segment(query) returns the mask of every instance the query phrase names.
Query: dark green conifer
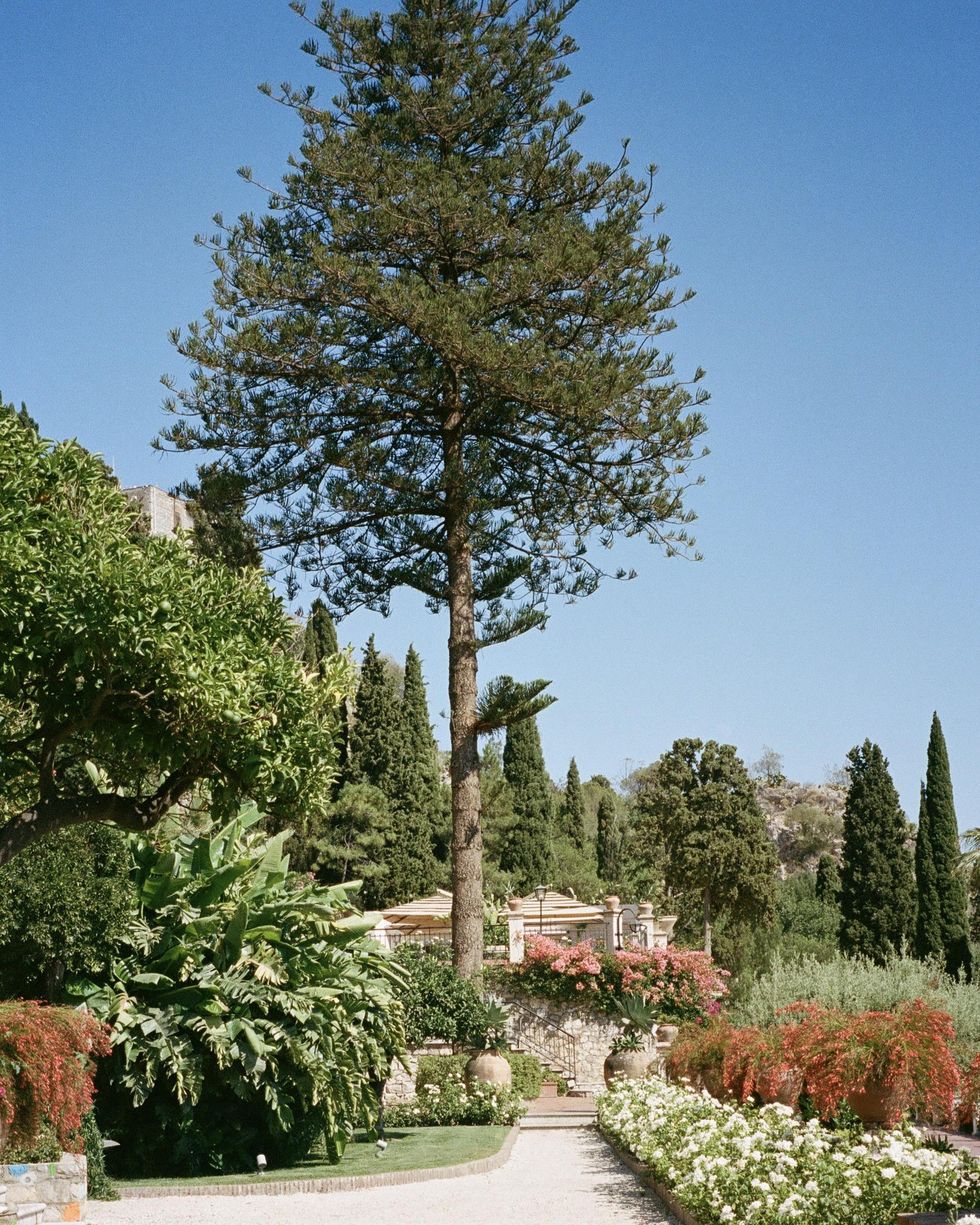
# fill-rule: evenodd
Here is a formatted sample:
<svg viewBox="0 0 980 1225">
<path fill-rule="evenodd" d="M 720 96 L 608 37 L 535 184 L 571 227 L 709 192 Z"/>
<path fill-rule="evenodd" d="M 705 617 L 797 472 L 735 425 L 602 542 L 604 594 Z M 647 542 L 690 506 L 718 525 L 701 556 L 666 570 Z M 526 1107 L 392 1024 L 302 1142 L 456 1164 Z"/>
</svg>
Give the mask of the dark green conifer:
<svg viewBox="0 0 980 1225">
<path fill-rule="evenodd" d="M 323 601 L 318 597 L 313 601 L 303 636 L 303 661 L 307 668 L 322 675 L 323 671 L 323 661 L 328 657 L 338 652 L 338 640 L 335 625 Z"/>
<path fill-rule="evenodd" d="M 969 978 L 972 970 L 972 960 L 969 946 L 966 892 L 963 880 L 959 872 L 960 848 L 947 748 L 938 715 L 934 712 L 929 741 L 924 802 L 930 851 L 935 880 L 941 955 L 945 961 L 947 970 L 954 975 L 962 974 Z"/>
<path fill-rule="evenodd" d="M 815 893 L 818 900 L 823 903 L 837 907 L 839 903 L 839 897 L 841 884 L 839 870 L 837 862 L 831 854 L 825 854 L 820 857 L 816 873 Z"/>
<path fill-rule="evenodd" d="M 369 784 L 378 788 L 390 798 L 397 786 L 404 744 L 400 698 L 372 634 L 365 648 L 355 700 L 350 738 L 350 759 L 346 781 Z"/>
<path fill-rule="evenodd" d="M 553 808 L 550 782 L 546 772 L 536 719 L 530 717 L 508 726 L 503 756 L 504 774 L 512 793 L 515 822 L 501 866 L 513 876 L 516 888 L 525 894 L 539 884 L 548 884 L 552 868 Z"/>
<path fill-rule="evenodd" d="M 617 817 L 615 803 L 612 795 L 604 795 L 600 801 L 597 813 L 597 831 L 596 854 L 598 876 L 608 884 L 613 884 L 619 880 L 622 872 L 622 838 Z"/>
<path fill-rule="evenodd" d="M 880 962 L 890 954 L 906 948 L 915 929 L 915 889 L 912 856 L 908 845 L 910 832 L 881 747 L 867 740 L 848 753 L 849 786 L 844 813 L 844 840 L 841 870 L 841 912 L 840 946 L 844 952 L 863 955 Z"/>
<path fill-rule="evenodd" d="M 915 952 L 921 958 L 940 957 L 944 955 L 940 917 L 940 902 L 938 894 L 925 784 L 920 785 L 920 805 L 914 857 L 917 904 Z"/>
<path fill-rule="evenodd" d="M 401 710 L 404 742 L 399 793 L 393 800 L 414 848 L 417 871 L 413 884 L 415 897 L 432 893 L 440 881 L 435 855 L 436 828 L 442 814 L 443 806 L 441 771 L 436 743 L 432 733 L 421 660 L 414 648 L 410 646 L 406 656 Z"/>
<path fill-rule="evenodd" d="M 235 573 L 259 567 L 263 563 L 256 530 L 246 517 L 248 505 L 244 492 L 246 480 L 240 475 L 214 464 L 198 466 L 196 482 L 183 482 L 173 492 L 188 501 L 194 525 L 194 547 L 200 555 L 220 562 Z"/>
<path fill-rule="evenodd" d="M 561 833 L 580 849 L 585 849 L 585 808 L 577 762 L 572 758 L 568 770 L 564 795 L 561 807 Z"/>
</svg>

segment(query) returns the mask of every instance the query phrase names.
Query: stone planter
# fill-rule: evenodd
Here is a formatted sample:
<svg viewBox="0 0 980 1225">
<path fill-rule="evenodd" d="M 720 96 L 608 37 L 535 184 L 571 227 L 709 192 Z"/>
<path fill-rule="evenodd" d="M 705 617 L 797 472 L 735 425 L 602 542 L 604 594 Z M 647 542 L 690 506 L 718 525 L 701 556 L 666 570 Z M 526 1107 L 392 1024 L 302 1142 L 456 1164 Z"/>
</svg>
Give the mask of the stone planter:
<svg viewBox="0 0 980 1225">
<path fill-rule="evenodd" d="M 899 1100 L 895 1090 L 880 1083 L 871 1083 L 863 1090 L 850 1092 L 846 1097 L 847 1104 L 858 1116 L 865 1126 L 885 1126 L 893 1119 L 899 1108 Z"/>
<path fill-rule="evenodd" d="M 609 1086 L 613 1078 L 618 1076 L 627 1079 L 643 1079 L 647 1074 L 650 1058 L 649 1052 L 641 1051 L 622 1051 L 609 1054 L 605 1060 L 603 1070 L 605 1085 Z"/>
<path fill-rule="evenodd" d="M 467 1082 L 474 1082 L 490 1084 L 510 1085 L 512 1080 L 512 1073 L 510 1065 L 505 1057 L 493 1051 L 483 1051 L 474 1054 L 468 1061 L 465 1067 L 465 1074 Z"/>
<path fill-rule="evenodd" d="M 8 1213 L 26 1209 L 28 1205 L 38 1205 L 39 1219 L 45 1222 L 84 1221 L 87 1195 L 87 1163 L 84 1155 L 63 1153 L 58 1162 L 5 1164 L 0 1166 L 7 1202 L 6 1209 Z"/>
<path fill-rule="evenodd" d="M 661 1044 L 669 1046 L 672 1045 L 679 1031 L 679 1027 L 671 1024 L 661 1024 L 657 1026 L 657 1039 Z"/>
</svg>

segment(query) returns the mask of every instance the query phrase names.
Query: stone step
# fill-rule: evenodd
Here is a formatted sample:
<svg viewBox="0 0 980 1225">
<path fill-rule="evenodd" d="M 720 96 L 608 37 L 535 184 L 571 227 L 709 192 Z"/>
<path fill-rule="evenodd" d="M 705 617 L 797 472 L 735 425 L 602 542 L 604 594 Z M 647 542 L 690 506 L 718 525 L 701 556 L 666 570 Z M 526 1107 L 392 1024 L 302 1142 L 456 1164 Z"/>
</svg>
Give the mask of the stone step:
<svg viewBox="0 0 980 1225">
<path fill-rule="evenodd" d="M 42 1225 L 45 1208 L 44 1203 L 22 1203 L 18 1204 L 0 1204 L 0 1225 Z"/>
</svg>

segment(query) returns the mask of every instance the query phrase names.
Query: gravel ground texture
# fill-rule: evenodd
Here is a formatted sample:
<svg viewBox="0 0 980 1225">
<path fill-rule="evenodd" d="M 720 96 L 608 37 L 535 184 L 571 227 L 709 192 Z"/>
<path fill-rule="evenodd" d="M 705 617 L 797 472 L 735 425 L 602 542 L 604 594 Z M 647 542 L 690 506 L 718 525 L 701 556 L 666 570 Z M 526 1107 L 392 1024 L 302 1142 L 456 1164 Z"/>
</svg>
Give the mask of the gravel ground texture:
<svg viewBox="0 0 980 1225">
<path fill-rule="evenodd" d="M 88 1204 L 88 1225 L 271 1225 L 413 1225 L 442 1225 L 455 1220 L 472 1225 L 674 1225 L 674 1221 L 611 1152 L 601 1137 L 592 1129 L 559 1129 L 521 1132 L 507 1164 L 489 1174 L 353 1191 L 277 1196 L 179 1196 Z"/>
</svg>

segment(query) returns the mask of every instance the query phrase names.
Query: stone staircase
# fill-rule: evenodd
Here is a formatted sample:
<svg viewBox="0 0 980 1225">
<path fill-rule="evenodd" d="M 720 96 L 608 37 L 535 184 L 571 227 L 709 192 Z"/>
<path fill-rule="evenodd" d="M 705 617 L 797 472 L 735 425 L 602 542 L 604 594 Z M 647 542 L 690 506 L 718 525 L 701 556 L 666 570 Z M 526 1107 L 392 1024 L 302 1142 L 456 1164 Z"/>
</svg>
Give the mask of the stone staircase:
<svg viewBox="0 0 980 1225">
<path fill-rule="evenodd" d="M 571 1092 L 575 1092 L 577 1071 L 576 1040 L 573 1034 L 521 1004 L 511 1000 L 506 1005 L 508 1012 L 508 1042 L 512 1050 L 535 1055 L 544 1068 L 567 1082 Z"/>
</svg>

